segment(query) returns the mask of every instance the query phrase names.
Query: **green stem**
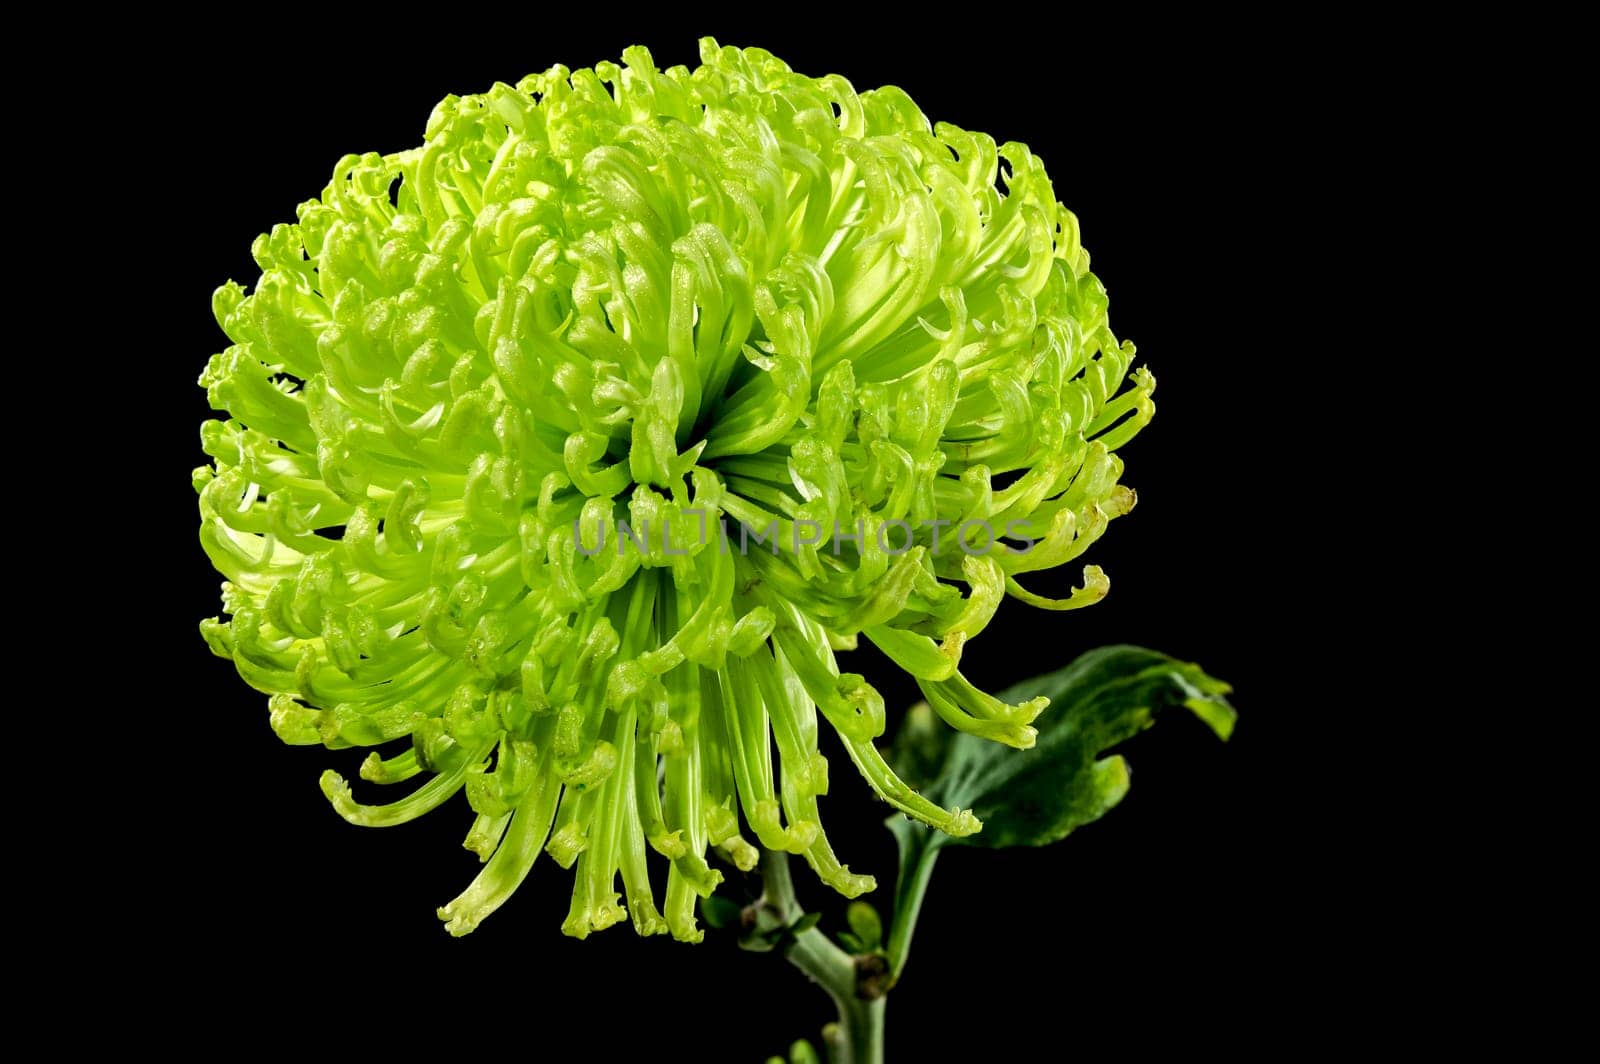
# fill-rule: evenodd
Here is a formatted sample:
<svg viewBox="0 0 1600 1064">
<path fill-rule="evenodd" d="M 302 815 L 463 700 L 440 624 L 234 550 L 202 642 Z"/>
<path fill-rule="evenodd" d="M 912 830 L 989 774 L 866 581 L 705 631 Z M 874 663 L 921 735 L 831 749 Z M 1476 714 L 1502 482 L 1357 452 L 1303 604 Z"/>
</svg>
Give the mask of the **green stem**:
<svg viewBox="0 0 1600 1064">
<path fill-rule="evenodd" d="M 847 1018 L 847 1029 L 849 1044 L 852 1050 L 851 1064 L 884 1064 L 884 1038 L 886 997 L 880 997 L 870 1001 L 856 1001 Z"/>
<path fill-rule="evenodd" d="M 827 993 L 840 1013 L 837 1029 L 824 1031 L 824 1046 L 831 1064 L 879 1064 L 883 1063 L 885 998 L 864 999 L 858 995 L 855 959 L 814 927 L 795 935 L 784 956 Z M 791 925 L 804 914 L 795 896 L 786 853 L 762 849 L 759 866 L 763 880 L 763 904 L 772 908 L 785 925 Z"/>
<path fill-rule="evenodd" d="M 915 926 L 941 845 L 933 844 L 923 847 L 913 868 L 902 872 L 897 882 L 894 913 L 887 950 L 890 976 L 892 980 L 897 980 L 905 967 Z"/>
</svg>

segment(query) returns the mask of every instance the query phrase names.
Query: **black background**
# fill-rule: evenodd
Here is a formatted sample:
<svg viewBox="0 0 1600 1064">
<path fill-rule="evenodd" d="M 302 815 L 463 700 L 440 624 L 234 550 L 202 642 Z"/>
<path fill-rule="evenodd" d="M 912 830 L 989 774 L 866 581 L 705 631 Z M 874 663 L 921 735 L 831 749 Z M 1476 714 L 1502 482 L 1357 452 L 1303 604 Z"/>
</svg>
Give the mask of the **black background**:
<svg viewBox="0 0 1600 1064">
<path fill-rule="evenodd" d="M 1141 502 L 1086 557 L 1111 575 L 1112 594 L 1093 609 L 1054 615 L 1010 601 L 964 657 L 963 671 L 989 690 L 1059 666 L 1093 645 L 1131 641 L 1195 661 L 1234 684 L 1241 721 L 1232 743 L 1219 744 L 1195 721 L 1173 716 L 1129 745 L 1133 791 L 1109 818 L 1044 851 L 947 852 L 927 899 L 907 974 L 889 1001 L 890 1059 L 992 1057 L 998 1033 L 1067 1054 L 1076 1031 L 1110 1033 L 1133 1049 L 1178 1038 L 1226 1044 L 1302 994 L 1307 957 L 1329 918 L 1332 871 L 1305 856 L 1311 826 L 1299 775 L 1314 737 L 1309 706 L 1297 618 L 1307 600 L 1348 590 L 1314 583 L 1285 483 L 1303 472 L 1281 396 L 1302 355 L 1286 304 L 1296 282 L 1294 251 L 1317 204 L 1303 189 L 1325 113 L 1286 72 L 1294 57 L 1266 58 L 1244 46 L 1195 48 L 1145 66 L 1139 38 L 949 25 L 921 44 L 898 32 L 709 23 L 655 32 L 616 26 L 530 30 L 481 24 L 459 40 L 418 30 L 393 39 L 237 38 L 224 48 L 147 53 L 127 77 L 177 106 L 151 134 L 162 348 L 142 384 L 155 428 L 143 466 L 151 521 L 170 556 L 153 565 L 161 606 L 142 650 L 163 663 L 152 678 L 174 720 L 157 812 L 125 830 L 146 924 L 181 961 L 142 989 L 268 1027 L 315 1015 L 353 1032 L 458 1031 L 466 1045 L 545 1032 L 599 1039 L 610 1059 L 660 1051 L 714 1060 L 759 1060 L 829 1018 L 826 1000 L 776 957 L 744 955 L 714 934 L 696 948 L 616 927 L 580 943 L 559 934 L 572 878 L 544 858 L 516 897 L 468 939 L 450 940 L 433 914 L 475 875 L 476 859 L 459 846 L 471 819 L 463 801 L 385 832 L 351 828 L 330 811 L 315 781 L 330 764 L 352 777 L 360 755 L 282 746 L 267 728 L 265 701 L 204 647 L 195 625 L 218 611 L 217 580 L 198 547 L 189 469 L 202 462 L 197 425 L 211 412 L 194 378 L 225 340 L 210 318 L 209 293 L 225 280 L 254 281 L 249 242 L 321 189 L 341 153 L 412 147 L 434 102 L 559 63 L 582 67 L 644 42 L 661 66 L 696 62 L 696 36 L 768 47 L 805 73 L 842 73 L 860 90 L 890 82 L 906 89 L 930 117 L 1026 142 L 1045 162 L 1111 295 L 1111 322 L 1158 377 L 1157 418 L 1122 454 Z M 892 885 L 894 845 L 842 751 L 825 749 L 836 770 L 823 821 L 846 862 Z M 917 697 L 898 671 L 863 651 L 844 665 L 866 673 L 894 708 Z M 838 928 L 839 905 L 801 870 L 801 896 Z M 1035 591 L 1063 593 L 1076 571 L 1034 577 Z"/>
</svg>

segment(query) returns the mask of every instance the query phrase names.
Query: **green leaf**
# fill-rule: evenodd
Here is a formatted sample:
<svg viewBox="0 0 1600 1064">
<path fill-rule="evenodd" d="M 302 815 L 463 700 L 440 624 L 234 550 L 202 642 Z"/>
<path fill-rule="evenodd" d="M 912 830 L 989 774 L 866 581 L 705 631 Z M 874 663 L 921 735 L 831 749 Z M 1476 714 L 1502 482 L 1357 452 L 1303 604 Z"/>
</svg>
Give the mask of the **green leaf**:
<svg viewBox="0 0 1600 1064">
<path fill-rule="evenodd" d="M 991 848 L 1048 844 L 1103 816 L 1123 798 L 1129 786 L 1129 768 L 1124 757 L 1101 755 L 1151 725 L 1160 711 L 1179 706 L 1189 709 L 1224 740 L 1231 734 L 1236 714 L 1224 697 L 1230 688 L 1195 666 L 1137 646 L 1111 646 L 1090 651 L 1062 670 L 1023 682 L 998 696 L 1002 702 L 1015 703 L 1043 694 L 1052 703 L 1035 722 L 1039 734 L 1034 748 L 1022 752 L 968 735 L 955 735 L 947 744 L 941 772 L 926 794 L 935 802 L 971 808 L 984 824 L 982 832 L 959 841 Z"/>
<path fill-rule="evenodd" d="M 970 808 L 984 823 L 981 833 L 956 838 L 899 815 L 887 820 L 900 854 L 888 961 L 896 976 L 903 969 L 915 920 L 939 850 L 952 843 L 993 848 L 1046 845 L 1103 816 L 1127 794 L 1130 772 L 1124 757 L 1101 755 L 1151 725 L 1159 712 L 1179 705 L 1191 711 L 1226 741 L 1237 715 L 1224 696 L 1232 689 L 1195 666 L 1143 648 L 1119 644 L 1090 651 L 1061 670 L 1022 682 L 996 696 L 1000 703 L 1019 704 L 1043 694 L 1051 703 L 1033 723 L 1039 733 L 1034 748 L 1022 750 L 942 728 L 927 703 L 912 708 L 890 748 L 889 759 L 901 776 L 939 805 Z"/>
<path fill-rule="evenodd" d="M 700 904 L 703 917 L 708 926 L 714 929 L 720 929 L 726 927 L 738 927 L 741 922 L 742 908 L 736 903 L 722 896 L 714 894 L 701 900 Z"/>
<path fill-rule="evenodd" d="M 811 912 L 803 915 L 787 929 L 788 934 L 796 936 L 814 927 L 820 922 L 821 914 L 817 912 Z"/>
<path fill-rule="evenodd" d="M 851 903 L 847 909 L 846 918 L 854 938 L 860 943 L 860 948 L 852 951 L 859 953 L 868 952 L 877 948 L 882 942 L 883 927 L 879 914 L 871 904 L 859 900 Z"/>
</svg>

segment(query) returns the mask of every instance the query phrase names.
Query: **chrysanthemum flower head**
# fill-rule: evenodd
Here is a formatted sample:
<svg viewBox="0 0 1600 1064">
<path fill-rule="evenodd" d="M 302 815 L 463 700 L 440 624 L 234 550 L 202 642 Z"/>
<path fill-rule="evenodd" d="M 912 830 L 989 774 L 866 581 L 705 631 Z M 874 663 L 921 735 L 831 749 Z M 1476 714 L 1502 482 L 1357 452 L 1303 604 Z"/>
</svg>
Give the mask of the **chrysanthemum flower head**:
<svg viewBox="0 0 1600 1064">
<path fill-rule="evenodd" d="M 380 827 L 413 819 L 463 791 L 475 818 L 465 844 L 487 863 L 474 883 L 440 911 L 452 934 L 469 932 L 514 892 L 542 852 L 577 873 L 566 932 L 580 937 L 629 917 L 638 931 L 698 940 L 693 904 L 720 883 L 710 851 L 747 870 L 761 847 L 801 854 L 821 879 L 850 897 L 874 887 L 834 856 L 819 815 L 830 777 L 818 730 L 832 728 L 862 776 L 894 808 L 954 835 L 980 830 L 971 813 L 935 806 L 898 779 L 878 751 L 886 714 L 878 691 L 835 658 L 864 637 L 912 676 L 950 727 L 1025 748 L 1044 700 L 1007 706 L 966 682 L 958 663 L 1007 595 L 1053 610 L 1095 602 L 1108 585 L 1095 566 L 1069 600 L 1041 599 L 1017 577 L 1072 561 L 1134 502 L 1114 451 L 1150 419 L 1153 382 L 1107 328 L 1105 294 L 1041 163 L 1024 147 L 928 120 L 899 88 L 857 93 L 842 77 L 803 77 L 767 52 L 702 42 L 700 68 L 658 70 L 642 47 L 588 70 L 559 68 L 438 105 L 419 149 L 342 158 L 324 192 L 253 246 L 262 273 L 251 294 L 231 283 L 215 294 L 215 315 L 232 343 L 201 375 L 219 419 L 201 433 L 214 465 L 196 470 L 203 547 L 224 578 L 224 619 L 201 626 L 212 648 L 269 697 L 271 727 L 288 743 L 372 747 L 361 778 L 414 788 L 393 804 L 366 805 L 331 771 L 322 788 L 346 820 Z M 664 906 L 652 897 L 651 851 L 667 864 Z"/>
</svg>

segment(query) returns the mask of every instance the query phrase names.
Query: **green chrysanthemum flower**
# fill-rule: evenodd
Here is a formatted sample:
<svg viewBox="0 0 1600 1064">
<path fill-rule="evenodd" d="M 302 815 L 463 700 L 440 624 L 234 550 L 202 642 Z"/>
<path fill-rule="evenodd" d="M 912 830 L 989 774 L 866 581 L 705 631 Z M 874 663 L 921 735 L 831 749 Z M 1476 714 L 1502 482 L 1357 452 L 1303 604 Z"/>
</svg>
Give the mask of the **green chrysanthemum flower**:
<svg viewBox="0 0 1600 1064">
<path fill-rule="evenodd" d="M 936 807 L 895 776 L 874 744 L 886 727 L 882 697 L 834 658 L 863 635 L 911 675 L 950 727 L 1025 748 L 1044 700 L 1008 706 L 972 687 L 956 666 L 1007 593 L 1043 608 L 1067 609 L 1100 599 L 1108 582 L 1095 566 L 1069 600 L 1040 599 L 1016 577 L 1073 560 L 1134 502 L 1113 452 L 1151 418 L 1151 378 L 1108 330 L 1105 295 L 1040 162 L 1024 147 L 929 121 L 897 87 L 857 94 L 842 77 L 801 77 L 767 52 L 704 41 L 700 68 L 658 71 L 642 47 L 590 70 L 555 69 L 438 106 L 419 149 L 342 158 L 326 190 L 253 246 L 262 274 L 252 295 L 231 283 L 216 293 L 215 314 L 232 343 L 200 377 L 223 420 L 205 423 L 202 444 L 216 465 L 197 470 L 204 550 L 224 576 L 224 620 L 203 623 L 206 640 L 269 698 L 271 726 L 287 743 L 404 748 L 367 759 L 360 774 L 374 783 L 426 780 L 393 805 L 359 805 L 344 778 L 326 773 L 322 789 L 351 823 L 388 826 L 415 818 L 463 790 L 476 817 L 465 844 L 488 863 L 474 883 L 440 912 L 454 935 L 471 931 L 518 887 L 542 848 L 577 877 L 566 932 L 580 937 L 631 916 L 637 931 L 698 940 L 693 904 L 719 884 L 707 847 L 747 870 L 760 846 L 803 855 L 822 880 L 851 897 L 875 885 L 839 863 L 820 825 L 829 769 L 818 749 L 818 710 L 875 791 L 898 810 L 954 835 L 980 829 L 970 812 Z M 664 915 L 651 897 L 648 850 L 668 862 Z"/>
</svg>

